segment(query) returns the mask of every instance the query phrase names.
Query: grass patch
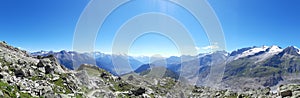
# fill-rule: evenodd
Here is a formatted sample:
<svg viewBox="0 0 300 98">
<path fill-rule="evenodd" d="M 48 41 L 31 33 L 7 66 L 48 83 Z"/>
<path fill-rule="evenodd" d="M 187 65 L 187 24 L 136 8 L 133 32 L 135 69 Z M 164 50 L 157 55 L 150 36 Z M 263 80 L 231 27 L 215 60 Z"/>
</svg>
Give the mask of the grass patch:
<svg viewBox="0 0 300 98">
<path fill-rule="evenodd" d="M 62 79 L 67 77 L 67 74 L 62 74 L 60 78 L 57 80 L 51 82 L 55 84 L 55 85 L 53 89 L 54 92 L 58 93 L 62 93 L 67 94 L 72 93 L 71 89 L 70 89 L 65 85 L 64 84 L 64 80 Z M 64 89 L 65 92 L 63 92 Z"/>
<path fill-rule="evenodd" d="M 17 86 L 13 85 L 9 85 L 8 83 L 1 81 L 0 82 L 0 89 L 3 93 L 4 94 L 4 98 L 17 98 L 17 95 L 15 94 L 19 93 L 21 95 L 18 97 L 23 98 L 32 98 L 32 96 L 30 94 L 26 93 L 19 92 L 19 88 L 18 90 Z"/>
</svg>

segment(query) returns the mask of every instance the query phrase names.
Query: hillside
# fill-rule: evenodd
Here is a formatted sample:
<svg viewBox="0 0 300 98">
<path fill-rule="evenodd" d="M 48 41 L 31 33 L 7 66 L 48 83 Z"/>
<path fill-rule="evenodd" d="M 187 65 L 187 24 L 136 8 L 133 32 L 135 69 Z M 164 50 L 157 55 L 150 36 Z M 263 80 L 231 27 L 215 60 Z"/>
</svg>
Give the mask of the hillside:
<svg viewBox="0 0 300 98">
<path fill-rule="evenodd" d="M 292 84 L 280 85 L 275 92 L 268 87 L 264 87 L 256 89 L 247 88 L 242 92 L 238 92 L 230 90 L 213 88 L 209 87 L 191 85 L 181 81 L 171 78 L 166 75 L 162 77 L 157 77 L 157 75 L 149 75 L 148 73 L 154 73 L 148 69 L 145 73 L 139 75 L 135 73 L 127 73 L 120 77 L 119 76 L 115 76 L 107 71 L 91 64 L 83 64 L 78 67 L 77 70 L 70 70 L 59 63 L 57 59 L 54 55 L 32 57 L 25 51 L 8 45 L 4 42 L 0 42 L 0 97 L 7 97 L 12 98 L 50 97 L 62 98 L 71 97 L 81 98 L 108 97 L 138 97 L 143 98 L 180 97 L 216 97 L 221 98 L 225 97 L 229 98 L 234 97 L 271 97 L 269 98 L 277 97 L 287 97 L 285 96 L 299 97 L 299 90 L 300 86 L 296 84 Z M 261 65 L 277 68 L 288 68 L 280 74 L 283 75 L 290 73 L 298 72 L 297 67 L 296 68 L 287 69 L 291 66 L 283 66 L 286 60 L 297 61 L 298 54 L 292 53 L 293 48 L 291 49 L 286 49 L 260 63 Z M 266 64 L 272 64 L 272 59 L 279 59 L 283 61 L 279 62 L 274 62 L 276 65 L 277 63 L 281 66 L 263 65 Z M 238 77 L 247 77 L 242 74 L 240 76 L 239 72 L 235 75 L 231 75 L 227 78 Z M 163 66 L 153 67 L 158 70 Z M 252 77 L 260 74 L 254 73 Z M 228 64 L 234 65 L 236 63 L 233 62 Z M 244 60 L 248 60 L 250 58 L 243 58 Z M 166 69 L 168 74 L 170 70 Z M 171 75 L 176 73 L 170 72 Z M 212 59 L 208 61 L 215 61 Z M 299 63 L 292 63 L 297 65 Z M 227 74 L 228 70 L 224 73 Z M 277 70 L 273 71 L 277 73 Z"/>
</svg>

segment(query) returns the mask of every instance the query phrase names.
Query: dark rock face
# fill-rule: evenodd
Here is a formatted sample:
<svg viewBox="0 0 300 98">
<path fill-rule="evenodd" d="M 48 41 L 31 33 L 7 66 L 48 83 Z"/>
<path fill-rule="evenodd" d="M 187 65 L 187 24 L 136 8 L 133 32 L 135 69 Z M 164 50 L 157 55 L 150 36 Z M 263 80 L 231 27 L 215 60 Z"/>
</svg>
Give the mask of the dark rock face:
<svg viewBox="0 0 300 98">
<path fill-rule="evenodd" d="M 45 66 L 43 62 L 43 61 L 40 60 L 38 64 L 37 63 L 37 67 L 44 67 Z"/>
<path fill-rule="evenodd" d="M 109 75 L 106 73 L 102 73 L 100 76 L 100 77 L 105 78 L 109 78 Z"/>
<path fill-rule="evenodd" d="M 243 53 L 243 52 L 253 48 L 254 47 L 249 47 L 245 48 L 239 49 L 237 51 L 233 51 L 230 55 L 231 56 L 235 56 L 235 55 Z"/>
<path fill-rule="evenodd" d="M 132 91 L 132 92 L 135 96 L 139 96 L 145 93 L 147 91 L 143 88 L 139 88 L 136 90 Z"/>
<path fill-rule="evenodd" d="M 286 48 L 283 50 L 283 54 L 284 53 L 292 55 L 300 55 L 298 54 L 299 50 L 298 49 L 292 46 Z"/>
<path fill-rule="evenodd" d="M 21 70 L 15 70 L 15 72 L 14 72 L 16 77 L 25 77 L 25 75 L 24 71 L 20 69 Z"/>
<path fill-rule="evenodd" d="M 50 67 L 52 66 L 47 65 L 46 67 L 45 65 L 45 74 L 53 74 L 54 72 L 54 68 Z"/>
</svg>

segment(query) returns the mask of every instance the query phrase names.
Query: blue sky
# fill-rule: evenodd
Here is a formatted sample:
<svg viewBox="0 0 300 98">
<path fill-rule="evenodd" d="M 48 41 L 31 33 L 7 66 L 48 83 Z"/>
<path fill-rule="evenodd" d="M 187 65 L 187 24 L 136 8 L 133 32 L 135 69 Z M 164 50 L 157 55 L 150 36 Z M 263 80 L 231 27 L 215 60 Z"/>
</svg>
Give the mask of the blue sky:
<svg viewBox="0 0 300 98">
<path fill-rule="evenodd" d="M 211 4 L 215 10 L 223 27 L 226 38 L 228 50 L 231 50 L 242 47 L 258 45 L 278 45 L 282 47 L 292 46 L 290 45 L 300 46 L 299 40 L 300 34 L 300 10 L 300 0 L 287 0 L 289 1 L 283 0 L 230 0 L 226 2 L 218 2 L 222 0 L 209 0 Z"/>
<path fill-rule="evenodd" d="M 0 40 L 3 40 L 14 46 L 30 51 L 49 50 L 59 51 L 60 50 L 72 50 L 73 36 L 76 26 L 76 24 L 82 12 L 90 0 L 5 0 L 0 0 Z M 278 45 L 282 47 L 286 47 L 292 45 L 300 47 L 300 0 L 225 0 L 208 0 L 219 19 L 225 35 L 227 51 L 231 51 L 240 48 L 252 46 L 271 45 Z M 97 36 L 97 40 L 95 44 L 97 51 L 108 52 L 110 51 L 112 40 L 116 30 L 124 22 L 134 15 L 144 12 L 151 11 L 156 11 L 169 14 L 176 18 L 184 24 L 186 28 L 190 30 L 191 34 L 200 50 L 200 52 L 205 52 L 206 47 L 209 46 L 208 40 L 201 26 L 182 8 L 174 6 L 170 4 L 161 4 L 158 9 L 153 8 L 146 3 L 141 2 L 134 10 L 131 6 L 124 6 L 120 9 L 115 11 L 110 15 Z M 176 55 L 178 52 L 173 42 L 169 39 L 163 36 L 155 34 L 148 34 L 137 39 L 131 46 L 130 53 L 135 54 L 145 54 L 143 55 L 166 53 L 166 55 Z"/>
</svg>

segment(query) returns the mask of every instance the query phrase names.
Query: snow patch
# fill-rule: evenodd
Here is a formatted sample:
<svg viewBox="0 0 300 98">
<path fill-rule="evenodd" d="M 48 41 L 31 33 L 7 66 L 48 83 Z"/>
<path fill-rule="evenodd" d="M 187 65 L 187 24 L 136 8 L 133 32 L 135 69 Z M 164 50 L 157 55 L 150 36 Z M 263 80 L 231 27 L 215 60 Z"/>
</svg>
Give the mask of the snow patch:
<svg viewBox="0 0 300 98">
<path fill-rule="evenodd" d="M 272 46 L 270 47 L 268 52 L 263 54 L 259 56 L 258 55 L 258 59 L 260 60 L 256 61 L 256 63 L 259 62 L 263 61 L 271 57 L 272 56 L 277 54 L 283 51 L 284 50 L 277 46 Z"/>
<path fill-rule="evenodd" d="M 266 46 L 261 46 L 263 47 L 259 47 L 253 48 L 243 52 L 243 53 L 238 55 L 235 59 L 236 60 L 240 58 L 246 57 L 252 55 L 256 54 L 257 53 L 263 51 L 265 51 L 270 47 Z"/>
<path fill-rule="evenodd" d="M 235 60 L 245 57 L 252 55 L 256 55 L 254 54 L 265 51 L 266 52 L 257 56 L 254 57 L 256 58 L 259 60 L 256 62 L 259 62 L 267 59 L 272 56 L 277 54 L 283 51 L 284 50 L 277 46 L 269 46 L 271 47 L 267 46 L 264 46 L 260 47 L 256 47 L 243 52 L 243 53 L 237 56 L 234 60 Z"/>
<path fill-rule="evenodd" d="M 277 46 L 271 46 L 269 52 L 270 53 L 278 53 L 282 51 L 284 50 Z"/>
</svg>

